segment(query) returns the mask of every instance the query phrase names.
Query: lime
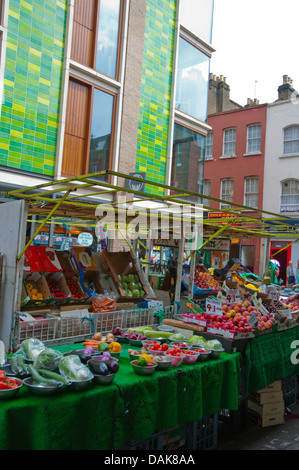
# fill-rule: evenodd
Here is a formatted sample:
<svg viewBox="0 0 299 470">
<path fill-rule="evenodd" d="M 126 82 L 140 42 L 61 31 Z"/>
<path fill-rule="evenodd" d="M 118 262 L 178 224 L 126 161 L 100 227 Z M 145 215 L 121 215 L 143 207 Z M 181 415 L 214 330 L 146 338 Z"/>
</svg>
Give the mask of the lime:
<svg viewBox="0 0 299 470">
<path fill-rule="evenodd" d="M 136 362 L 136 365 L 143 367 L 146 367 L 148 364 L 145 358 L 141 357 L 139 357 Z"/>
</svg>

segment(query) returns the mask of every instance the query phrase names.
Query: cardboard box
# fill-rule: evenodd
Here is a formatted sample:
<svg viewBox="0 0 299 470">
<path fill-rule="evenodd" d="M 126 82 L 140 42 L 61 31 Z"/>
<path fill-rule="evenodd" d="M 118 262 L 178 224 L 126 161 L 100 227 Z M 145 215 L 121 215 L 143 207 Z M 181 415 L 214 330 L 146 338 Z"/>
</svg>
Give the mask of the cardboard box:
<svg viewBox="0 0 299 470">
<path fill-rule="evenodd" d="M 24 272 L 41 272 L 43 271 L 43 267 L 41 259 L 39 257 L 37 250 L 35 246 L 29 246 L 26 250 L 24 254 L 24 266 L 23 268 Z"/>
<path fill-rule="evenodd" d="M 65 279 L 71 293 L 71 299 L 69 299 L 69 303 L 72 304 L 79 304 L 86 303 L 89 297 L 85 291 L 84 291 L 82 286 L 80 280 L 79 274 L 64 274 Z M 82 296 L 80 297 L 82 298 L 74 297 L 73 288 L 73 284 L 78 292 L 78 296 Z"/>
<path fill-rule="evenodd" d="M 251 392 L 249 393 L 249 397 L 255 401 L 257 403 L 262 405 L 265 404 L 283 402 L 283 394 L 282 390 L 278 390 L 280 391 L 269 391 L 260 393 L 258 392 Z"/>
<path fill-rule="evenodd" d="M 93 250 L 89 247 L 73 246 L 75 247 L 71 247 L 70 251 L 74 262 L 79 272 L 82 271 L 97 271 L 98 269 L 97 265 L 94 258 L 92 251 Z"/>
<path fill-rule="evenodd" d="M 270 415 L 266 415 L 262 416 L 252 410 L 248 410 L 248 416 L 252 421 L 256 423 L 260 426 L 263 427 L 267 427 L 271 426 L 284 424 L 284 415 L 280 413 Z"/>
<path fill-rule="evenodd" d="M 22 288 L 22 293 L 21 295 L 22 299 L 21 304 L 28 307 L 33 306 L 41 306 L 49 304 L 52 300 L 52 296 L 47 282 L 45 277 L 43 273 L 39 272 L 24 272 L 24 276 Z M 42 294 L 43 299 L 34 299 L 30 294 L 27 284 L 31 284 L 33 288 Z"/>
<path fill-rule="evenodd" d="M 284 415 L 284 411 L 285 407 L 284 405 L 284 401 L 280 401 L 276 403 L 269 403 L 261 404 L 257 403 L 249 398 L 248 401 L 248 409 L 252 410 L 257 413 L 261 416 L 270 416 L 278 414 Z"/>
<path fill-rule="evenodd" d="M 70 290 L 66 282 L 66 280 L 62 272 L 58 272 L 56 273 L 45 273 L 45 276 L 52 296 L 51 303 L 56 304 L 68 303 L 71 299 L 72 299 Z M 64 297 L 54 297 L 50 287 L 51 281 L 58 285 L 58 286 L 65 295 Z"/>
<path fill-rule="evenodd" d="M 277 380 L 269 384 L 265 387 L 256 391 L 259 393 L 268 392 L 272 392 L 281 391 L 282 389 L 282 384 L 281 380 Z"/>
<path fill-rule="evenodd" d="M 63 272 L 65 274 L 71 274 L 69 273 L 75 274 L 79 271 L 78 270 L 70 251 L 65 250 L 61 251 L 57 250 L 56 253 Z"/>
<path fill-rule="evenodd" d="M 47 246 L 45 247 L 38 247 L 40 246 L 36 247 L 37 255 L 41 261 L 43 269 L 41 269 L 45 272 L 62 272 L 62 268 L 59 262 L 56 252 L 53 248 Z"/>
<path fill-rule="evenodd" d="M 94 271 L 88 270 L 90 271 L 80 271 L 79 275 L 80 277 L 80 281 L 83 289 L 87 294 L 89 297 L 97 295 L 102 294 L 104 293 L 104 289 L 101 283 L 100 273 L 98 271 Z"/>
</svg>

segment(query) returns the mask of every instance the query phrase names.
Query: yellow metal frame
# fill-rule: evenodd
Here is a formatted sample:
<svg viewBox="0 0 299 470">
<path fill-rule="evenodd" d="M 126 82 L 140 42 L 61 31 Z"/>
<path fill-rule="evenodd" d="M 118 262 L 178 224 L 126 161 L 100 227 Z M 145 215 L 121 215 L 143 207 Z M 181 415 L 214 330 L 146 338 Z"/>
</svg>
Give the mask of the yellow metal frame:
<svg viewBox="0 0 299 470">
<path fill-rule="evenodd" d="M 46 224 L 57 223 L 59 217 L 64 218 L 68 217 L 76 220 L 72 225 L 84 226 L 87 222 L 99 221 L 95 214 L 95 209 L 102 204 L 110 204 L 115 205 L 117 214 L 127 213 L 125 209 L 118 208 L 115 200 L 110 202 L 104 201 L 102 195 L 109 195 L 114 197 L 118 194 L 127 194 L 133 196 L 128 204 L 145 201 L 150 201 L 161 204 L 191 205 L 195 211 L 203 211 L 202 223 L 204 232 L 209 238 L 198 249 L 220 234 L 224 238 L 229 238 L 234 235 L 243 238 L 286 237 L 291 239 L 295 238 L 294 243 L 298 238 L 298 231 L 289 223 L 290 217 L 263 210 L 256 209 L 243 205 L 163 184 L 113 171 L 108 170 L 103 172 L 51 181 L 34 186 L 14 190 L 7 192 L 7 196 L 26 200 L 28 204 L 28 217 L 37 215 L 45 218 L 38 227 L 35 233 L 18 256 L 18 260 L 30 244 Z M 125 187 L 126 180 L 131 180 L 164 190 L 164 196 L 150 194 L 145 191 L 138 191 Z M 203 199 L 231 205 L 232 209 L 214 209 L 196 202 Z M 164 207 L 164 216 L 159 207 L 155 209 L 159 214 L 160 218 L 166 217 L 171 220 L 181 222 L 181 216 L 170 215 L 171 211 Z M 99 179 L 103 177 L 108 179 L 109 175 L 117 178 L 118 185 L 113 185 Z M 204 217 L 204 212 L 226 214 L 222 217 L 212 218 Z M 196 218 L 191 218 L 192 223 L 196 222 Z M 133 207 L 137 213 L 140 209 Z M 85 189 L 89 191 L 84 194 Z"/>
</svg>

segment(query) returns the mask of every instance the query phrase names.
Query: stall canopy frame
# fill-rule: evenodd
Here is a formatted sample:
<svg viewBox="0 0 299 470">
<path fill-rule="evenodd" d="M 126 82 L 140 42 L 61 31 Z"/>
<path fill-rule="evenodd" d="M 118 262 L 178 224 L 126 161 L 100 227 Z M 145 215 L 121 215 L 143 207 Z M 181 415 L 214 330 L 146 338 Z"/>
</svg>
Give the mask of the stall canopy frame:
<svg viewBox="0 0 299 470">
<path fill-rule="evenodd" d="M 126 225 L 135 218 L 132 211 L 148 210 L 147 203 L 156 204 L 150 209 L 155 211 L 161 219 L 166 216 L 174 224 L 181 225 L 184 216 L 173 214 L 173 207 L 191 207 L 191 223 L 197 223 L 200 217 L 202 221 L 204 235 L 210 237 L 193 251 L 198 251 L 205 243 L 219 235 L 224 238 L 230 238 L 235 235 L 241 238 L 250 238 L 281 237 L 293 239 L 297 239 L 299 229 L 291 223 L 291 218 L 286 215 L 279 214 L 239 204 L 187 190 L 178 188 L 110 170 L 82 176 L 54 180 L 34 186 L 15 189 L 6 193 L 7 197 L 18 199 L 24 199 L 28 205 L 28 217 L 37 216 L 44 217 L 35 232 L 18 257 L 20 259 L 25 250 L 45 225 L 53 223 L 58 224 L 59 217 L 74 219 L 72 225 L 93 226 L 101 219 L 96 215 L 96 208 L 104 204 L 114 205 L 116 213 L 120 216 L 126 213 Z M 163 190 L 165 195 L 161 196 L 130 188 L 125 183 L 129 180 L 156 187 Z M 127 211 L 119 206 L 116 199 L 117 195 L 128 197 L 127 204 L 131 204 L 131 215 L 127 217 Z M 232 209 L 214 209 L 197 201 L 208 200 L 229 205 Z M 100 177 L 116 176 L 118 184 L 114 185 L 100 180 Z M 217 213 L 215 218 L 210 217 L 213 213 Z"/>
</svg>

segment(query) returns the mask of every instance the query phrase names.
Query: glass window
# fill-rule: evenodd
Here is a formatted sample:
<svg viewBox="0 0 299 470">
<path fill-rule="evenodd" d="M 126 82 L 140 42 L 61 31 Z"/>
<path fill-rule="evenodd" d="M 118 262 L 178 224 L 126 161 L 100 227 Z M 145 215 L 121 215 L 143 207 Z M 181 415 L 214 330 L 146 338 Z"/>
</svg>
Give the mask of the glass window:
<svg viewBox="0 0 299 470">
<path fill-rule="evenodd" d="M 226 129 L 224 132 L 224 137 L 223 152 L 223 156 L 235 156 L 236 142 L 236 129 L 232 128 L 233 129 Z"/>
<path fill-rule="evenodd" d="M 116 78 L 116 72 L 118 49 L 119 28 L 120 16 L 120 10 L 121 4 L 120 0 L 101 0 L 100 3 L 99 22 L 98 27 L 98 34 L 96 58 L 96 70 L 112 78 Z"/>
<path fill-rule="evenodd" d="M 212 40 L 212 26 L 213 10 L 214 4 L 213 0 L 201 0 L 200 2 L 197 0 L 180 0 L 180 18 L 181 24 L 197 36 L 210 44 Z"/>
<path fill-rule="evenodd" d="M 259 124 L 254 124 L 256 125 L 252 125 L 248 126 L 247 133 L 247 153 L 253 153 L 260 152 L 261 148 L 261 125 Z"/>
<path fill-rule="evenodd" d="M 280 211 L 283 212 L 299 212 L 299 180 L 291 179 L 282 182 L 281 200 L 281 204 Z"/>
<path fill-rule="evenodd" d="M 180 36 L 179 42 L 178 65 L 177 78 L 176 101 L 175 105 L 176 109 L 201 121 L 206 123 L 207 115 L 208 92 L 209 80 L 209 57 Z"/>
<path fill-rule="evenodd" d="M 244 205 L 254 208 L 258 208 L 258 203 L 259 183 L 259 178 L 257 177 L 247 177 L 249 178 L 245 178 L 245 184 L 244 201 Z"/>
<path fill-rule="evenodd" d="M 208 132 L 206 139 L 206 140 L 205 159 L 208 160 L 213 158 L 213 132 Z"/>
<path fill-rule="evenodd" d="M 91 130 L 90 143 L 89 160 L 88 173 L 94 173 L 106 170 L 110 168 L 111 140 L 114 102 L 114 96 L 95 88 L 94 93 L 93 108 Z"/>
<path fill-rule="evenodd" d="M 178 124 L 174 124 L 174 129 L 173 154 L 171 181 L 171 186 L 192 191 L 198 193 L 202 193 L 203 184 L 203 180 L 205 140 L 205 136 Z"/>
<path fill-rule="evenodd" d="M 234 188 L 234 179 L 232 178 L 226 178 L 228 179 L 223 179 L 221 182 L 221 199 L 225 200 L 226 201 L 233 202 Z M 220 207 L 223 208 L 229 208 L 232 206 L 229 204 L 220 202 Z"/>
<path fill-rule="evenodd" d="M 284 130 L 284 154 L 294 154 L 299 155 L 299 126 L 295 126 L 289 127 Z"/>
<path fill-rule="evenodd" d="M 211 194 L 211 180 L 204 180 L 203 187 L 203 195 L 210 196 Z M 210 201 L 211 203 L 210 199 L 204 199 L 203 197 L 203 205 L 210 207 Z"/>
</svg>

